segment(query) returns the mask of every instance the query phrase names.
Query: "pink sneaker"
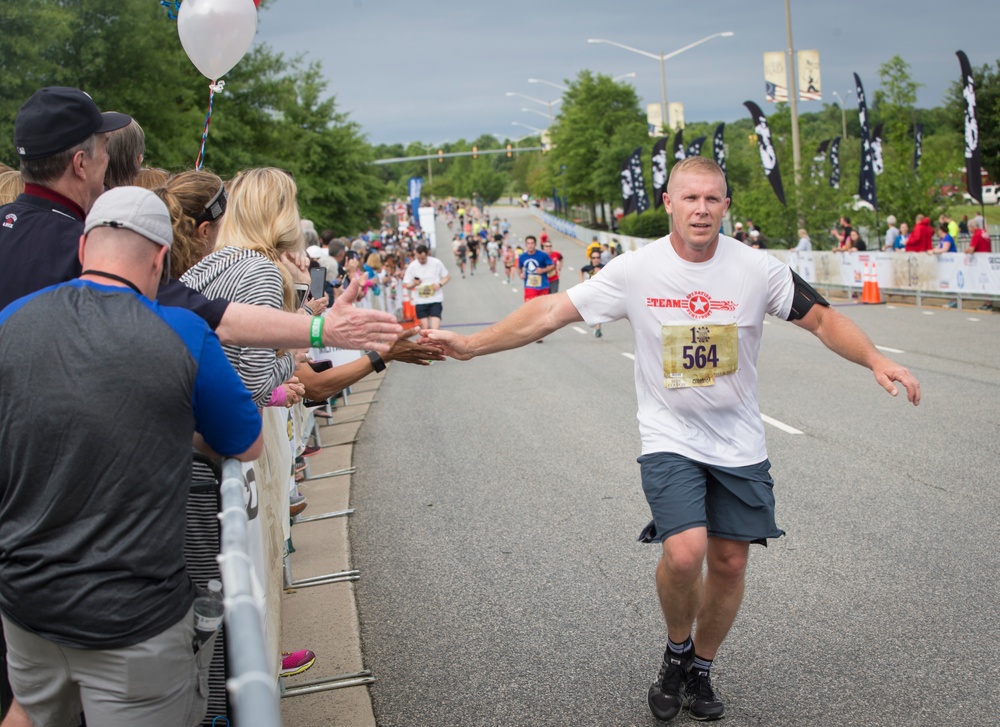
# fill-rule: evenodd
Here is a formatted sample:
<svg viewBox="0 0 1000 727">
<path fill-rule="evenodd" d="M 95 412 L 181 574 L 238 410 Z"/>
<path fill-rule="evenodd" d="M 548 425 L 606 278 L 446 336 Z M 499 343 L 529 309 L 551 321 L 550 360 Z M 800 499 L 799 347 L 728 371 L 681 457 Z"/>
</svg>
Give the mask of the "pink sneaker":
<svg viewBox="0 0 1000 727">
<path fill-rule="evenodd" d="M 298 650 L 298 651 L 282 653 L 282 662 L 279 676 L 284 677 L 301 673 L 308 669 L 315 663 L 316 657 L 313 651 L 308 649 Z"/>
</svg>

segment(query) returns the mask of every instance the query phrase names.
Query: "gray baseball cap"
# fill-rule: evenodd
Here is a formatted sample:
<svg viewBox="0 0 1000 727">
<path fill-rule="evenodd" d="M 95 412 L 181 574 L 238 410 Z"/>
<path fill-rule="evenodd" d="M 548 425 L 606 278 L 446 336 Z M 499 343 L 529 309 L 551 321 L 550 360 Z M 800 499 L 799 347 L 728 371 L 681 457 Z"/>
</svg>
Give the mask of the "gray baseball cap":
<svg viewBox="0 0 1000 727">
<path fill-rule="evenodd" d="M 111 189 L 99 196 L 86 217 L 84 232 L 86 234 L 96 227 L 107 227 L 128 229 L 137 233 L 149 240 L 170 249 L 173 239 L 173 231 L 169 212 L 163 201 L 152 191 L 140 187 L 126 186 Z"/>
</svg>

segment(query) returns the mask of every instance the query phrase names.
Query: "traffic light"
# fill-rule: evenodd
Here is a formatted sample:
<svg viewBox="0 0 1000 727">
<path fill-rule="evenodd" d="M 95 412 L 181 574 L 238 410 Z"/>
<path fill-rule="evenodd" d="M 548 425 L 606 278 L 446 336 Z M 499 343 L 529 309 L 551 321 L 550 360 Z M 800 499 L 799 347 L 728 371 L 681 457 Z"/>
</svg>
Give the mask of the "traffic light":
<svg viewBox="0 0 1000 727">
<path fill-rule="evenodd" d="M 477 146 L 473 146 L 472 151 L 472 158 L 477 160 L 478 156 L 478 150 Z"/>
<path fill-rule="evenodd" d="M 443 150 L 439 149 L 437 153 L 438 153 L 438 159 L 439 163 L 443 163 L 444 159 L 443 158 Z"/>
<path fill-rule="evenodd" d="M 512 147 L 510 143 L 506 144 L 506 155 L 508 158 L 512 157 Z"/>
</svg>

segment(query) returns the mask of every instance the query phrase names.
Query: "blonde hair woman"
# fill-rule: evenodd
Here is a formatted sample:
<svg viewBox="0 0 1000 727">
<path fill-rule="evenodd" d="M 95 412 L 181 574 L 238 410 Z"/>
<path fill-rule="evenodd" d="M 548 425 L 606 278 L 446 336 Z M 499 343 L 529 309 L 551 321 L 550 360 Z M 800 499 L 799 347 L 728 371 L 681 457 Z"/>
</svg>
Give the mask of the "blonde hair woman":
<svg viewBox="0 0 1000 727">
<path fill-rule="evenodd" d="M 294 180 L 285 172 L 274 168 L 257 168 L 239 173 L 228 185 L 228 205 L 219 227 L 215 250 L 187 271 L 180 280 L 211 299 L 221 297 L 231 301 L 294 310 L 294 289 L 290 275 L 282 263 L 283 255 L 300 249 L 301 233 Z M 295 363 L 291 352 L 279 357 L 274 350 L 226 345 L 223 349 L 259 406 L 284 404 L 301 396 L 301 387 L 295 379 L 293 388 L 281 385 L 293 378 Z"/>
</svg>

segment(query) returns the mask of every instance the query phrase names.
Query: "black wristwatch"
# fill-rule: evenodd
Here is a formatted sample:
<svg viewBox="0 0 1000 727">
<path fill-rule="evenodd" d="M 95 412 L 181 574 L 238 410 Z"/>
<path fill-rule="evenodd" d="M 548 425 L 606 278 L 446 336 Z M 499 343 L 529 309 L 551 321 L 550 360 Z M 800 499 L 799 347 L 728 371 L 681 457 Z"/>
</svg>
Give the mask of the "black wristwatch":
<svg viewBox="0 0 1000 727">
<path fill-rule="evenodd" d="M 369 351 L 366 355 L 373 366 L 376 373 L 383 372 L 386 368 L 386 364 L 380 355 L 374 351 Z"/>
</svg>

